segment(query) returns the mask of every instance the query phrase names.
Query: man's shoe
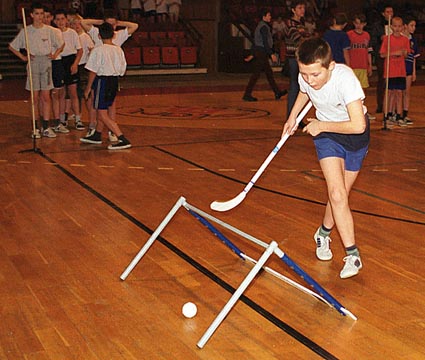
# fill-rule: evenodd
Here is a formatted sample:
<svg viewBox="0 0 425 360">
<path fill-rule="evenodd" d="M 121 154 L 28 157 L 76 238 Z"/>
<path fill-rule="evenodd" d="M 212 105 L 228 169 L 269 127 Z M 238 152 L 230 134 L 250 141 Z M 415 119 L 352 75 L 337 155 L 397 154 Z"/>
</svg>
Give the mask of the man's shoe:
<svg viewBox="0 0 425 360">
<path fill-rule="evenodd" d="M 332 259 L 333 255 L 331 250 L 330 247 L 331 238 L 328 236 L 324 237 L 319 235 L 320 227 L 319 227 L 316 232 L 314 236 L 314 239 L 316 243 L 316 254 L 317 258 L 323 261 L 327 261 Z"/>
<path fill-rule="evenodd" d="M 275 99 L 278 100 L 283 96 L 287 95 L 288 91 L 287 90 L 284 90 L 280 91 L 276 93 L 275 94 Z"/>
<path fill-rule="evenodd" d="M 410 118 L 406 116 L 404 119 L 406 124 L 408 125 L 412 125 L 413 123 L 412 119 L 410 119 Z"/>
<path fill-rule="evenodd" d="M 100 133 L 96 134 L 94 134 L 90 136 L 85 136 L 87 137 L 80 138 L 80 142 L 84 143 L 93 144 L 101 144 L 102 142 L 101 138 L 98 134 Z M 99 136 L 96 136 L 97 135 Z"/>
<path fill-rule="evenodd" d="M 125 138 L 122 138 L 118 140 L 118 142 L 108 145 L 108 150 L 119 150 L 126 149 L 131 147 L 131 143 Z"/>
<path fill-rule="evenodd" d="M 77 131 L 78 130 L 81 131 L 85 129 L 85 127 L 81 120 L 80 121 L 76 121 L 75 123 L 75 127 Z"/>
<path fill-rule="evenodd" d="M 113 132 L 109 131 L 108 134 L 109 141 L 112 143 L 117 142 L 118 142 L 118 138 Z"/>
<path fill-rule="evenodd" d="M 346 263 L 340 273 L 340 278 L 344 279 L 357 275 L 362 267 L 362 263 L 360 257 L 354 255 L 353 255 L 346 256 L 343 260 Z"/>
<path fill-rule="evenodd" d="M 55 133 L 52 129 L 53 128 L 49 127 L 47 128 L 42 130 L 42 136 L 45 137 L 52 138 L 56 138 L 56 134 Z"/>
<path fill-rule="evenodd" d="M 376 116 L 373 115 L 369 113 L 367 113 L 367 115 L 369 119 L 369 120 L 373 121 L 371 120 L 376 120 Z"/>
<path fill-rule="evenodd" d="M 69 129 L 66 128 L 64 124 L 60 123 L 58 123 L 60 124 L 53 128 L 53 130 L 57 133 L 68 133 L 70 132 Z"/>
<path fill-rule="evenodd" d="M 257 98 L 256 98 L 251 95 L 244 95 L 242 99 L 245 101 L 249 102 L 253 102 L 257 101 Z"/>
</svg>

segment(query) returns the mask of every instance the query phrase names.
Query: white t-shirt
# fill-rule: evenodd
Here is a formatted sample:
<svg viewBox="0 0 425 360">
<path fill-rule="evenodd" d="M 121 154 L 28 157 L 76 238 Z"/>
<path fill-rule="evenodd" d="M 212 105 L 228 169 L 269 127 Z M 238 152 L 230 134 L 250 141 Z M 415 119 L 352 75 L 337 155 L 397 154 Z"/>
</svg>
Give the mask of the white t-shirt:
<svg viewBox="0 0 425 360">
<path fill-rule="evenodd" d="M 165 0 L 156 0 L 156 13 L 159 14 L 164 14 L 168 13 L 168 8 L 167 4 Z"/>
<path fill-rule="evenodd" d="M 60 29 L 53 27 L 52 27 L 55 32 L 57 37 L 61 40 L 62 45 L 64 41 L 63 39 L 62 32 Z M 57 47 L 55 46 L 59 44 L 52 44 L 52 53 L 53 53 L 60 47 Z M 55 60 L 61 60 L 62 56 L 62 51 L 56 58 Z"/>
<path fill-rule="evenodd" d="M 151 11 L 155 11 L 156 9 L 156 1 L 154 0 L 143 0 L 144 11 L 146 12 Z"/>
<path fill-rule="evenodd" d="M 114 45 L 120 46 L 131 36 L 128 32 L 128 28 L 123 29 L 118 31 L 115 31 L 115 35 L 112 41 Z M 96 26 L 92 26 L 90 30 L 87 33 L 89 34 L 93 41 L 95 45 L 95 47 L 102 45 L 103 43 L 99 36 L 99 30 Z"/>
<path fill-rule="evenodd" d="M 87 70 L 94 72 L 99 76 L 123 76 L 126 70 L 126 61 L 125 56 L 123 51 L 120 46 L 107 44 L 103 44 L 94 48 L 91 52 L 85 67 Z"/>
<path fill-rule="evenodd" d="M 338 122 L 350 120 L 346 105 L 359 99 L 363 102 L 365 95 L 360 83 L 350 67 L 343 64 L 336 64 L 331 74 L 329 81 L 319 90 L 314 89 L 306 83 L 300 73 L 298 79 L 300 87 L 300 91 L 307 94 L 312 102 L 316 110 L 316 119 L 324 121 L 329 121 Z M 367 110 L 363 104 L 363 110 L 365 114 Z"/>
<path fill-rule="evenodd" d="M 70 28 L 68 28 L 64 31 L 62 31 L 62 35 L 65 43 L 65 46 L 63 51 L 61 54 L 62 58 L 63 57 L 71 55 L 76 54 L 78 50 L 82 48 L 78 34 L 76 31 Z"/>
<path fill-rule="evenodd" d="M 94 43 L 90 36 L 87 33 L 83 32 L 79 35 L 81 45 L 83 50 L 83 54 L 80 60 L 79 65 L 86 64 L 91 50 L 92 49 L 94 48 Z"/>
<path fill-rule="evenodd" d="M 29 42 L 29 48 L 32 55 L 37 56 L 46 56 L 52 53 L 56 50 L 63 45 L 63 41 L 62 37 L 58 37 L 56 32 L 52 26 L 44 25 L 40 28 L 35 28 L 32 24 L 27 27 L 28 40 Z M 22 28 L 18 34 L 10 44 L 12 48 L 18 51 L 26 48 L 25 33 Z"/>
</svg>

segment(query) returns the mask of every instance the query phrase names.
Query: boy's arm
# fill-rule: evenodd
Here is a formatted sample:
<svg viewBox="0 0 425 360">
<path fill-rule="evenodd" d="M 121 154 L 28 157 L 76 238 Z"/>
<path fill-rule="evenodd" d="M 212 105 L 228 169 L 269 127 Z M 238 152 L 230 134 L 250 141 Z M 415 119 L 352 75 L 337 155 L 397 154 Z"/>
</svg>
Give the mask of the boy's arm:
<svg viewBox="0 0 425 360">
<path fill-rule="evenodd" d="M 9 44 L 8 48 L 12 53 L 22 60 L 22 61 L 27 62 L 28 60 L 27 56 L 26 56 L 19 51 L 14 48 L 10 45 Z"/>
<path fill-rule="evenodd" d="M 367 56 L 368 62 L 368 69 L 367 67 L 368 76 L 371 76 L 373 72 L 372 65 L 372 56 L 370 52 L 369 52 Z"/>
<path fill-rule="evenodd" d="M 286 134 L 288 134 L 293 135 L 295 132 L 297 128 L 296 123 L 296 118 L 298 115 L 302 110 L 309 100 L 309 98 L 307 94 L 300 91 L 299 92 L 295 102 L 293 106 L 290 114 L 286 122 L 285 123 L 283 128 L 282 137 Z"/>
<path fill-rule="evenodd" d="M 71 66 L 71 74 L 76 74 L 78 71 L 78 65 L 80 61 L 83 54 L 83 49 L 81 48 L 77 50 L 76 56 L 74 61 L 72 65 Z"/>
<path fill-rule="evenodd" d="M 119 21 L 121 20 L 117 21 L 117 26 L 123 27 L 127 28 L 128 34 L 130 35 L 134 33 L 138 28 L 139 25 L 137 23 L 126 21 Z"/>
<path fill-rule="evenodd" d="M 92 85 L 96 76 L 96 73 L 92 71 L 90 71 L 88 75 L 88 79 L 86 87 L 84 93 L 84 98 L 86 101 L 90 98 L 89 97 L 91 91 Z"/>
<path fill-rule="evenodd" d="M 104 21 L 103 20 L 95 19 L 82 19 L 81 22 L 82 27 L 83 27 L 86 32 L 90 31 L 93 25 L 98 25 L 96 26 L 102 25 Z"/>
<path fill-rule="evenodd" d="M 366 121 L 365 116 L 363 112 L 363 108 L 362 101 L 359 99 L 347 104 L 347 110 L 349 115 L 349 119 L 345 121 L 340 122 L 320 121 L 316 119 L 308 119 L 309 123 L 306 127 L 304 127 L 303 131 L 313 136 L 316 136 L 323 132 L 332 132 L 342 134 L 359 134 L 363 133 L 366 129 Z"/>
</svg>

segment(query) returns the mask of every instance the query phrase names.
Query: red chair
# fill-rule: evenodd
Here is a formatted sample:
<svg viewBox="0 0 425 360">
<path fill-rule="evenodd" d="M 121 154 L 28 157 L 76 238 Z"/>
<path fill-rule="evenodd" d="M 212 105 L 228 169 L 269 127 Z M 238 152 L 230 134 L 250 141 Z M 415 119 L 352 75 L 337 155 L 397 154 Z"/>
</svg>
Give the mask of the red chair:
<svg viewBox="0 0 425 360">
<path fill-rule="evenodd" d="M 152 39 L 156 44 L 158 41 L 158 39 L 165 39 L 167 35 L 167 32 L 163 31 L 151 31 L 150 34 L 150 39 Z"/>
<path fill-rule="evenodd" d="M 180 48 L 180 63 L 183 67 L 183 65 L 190 66 L 194 66 L 196 65 L 198 60 L 197 51 L 197 47 L 193 46 L 185 46 Z"/>
<path fill-rule="evenodd" d="M 158 46 L 145 46 L 143 47 L 142 48 L 142 58 L 143 60 L 142 65 L 145 66 L 158 66 L 159 68 L 160 62 L 160 47 Z"/>
<path fill-rule="evenodd" d="M 141 51 L 140 47 L 131 47 L 125 46 L 127 47 L 123 47 L 123 50 L 125 55 L 126 61 L 128 66 L 140 66 L 141 64 Z"/>
<path fill-rule="evenodd" d="M 183 31 L 168 31 L 167 36 L 170 39 L 174 39 L 185 38 L 185 32 Z"/>
<path fill-rule="evenodd" d="M 163 46 L 165 47 L 161 47 L 161 63 L 162 65 L 178 67 L 179 63 L 179 52 L 177 47 L 173 46 Z"/>
<path fill-rule="evenodd" d="M 149 33 L 147 32 L 142 31 L 138 31 L 134 33 L 133 34 L 131 38 L 138 44 L 141 45 L 143 41 L 149 39 Z"/>
</svg>

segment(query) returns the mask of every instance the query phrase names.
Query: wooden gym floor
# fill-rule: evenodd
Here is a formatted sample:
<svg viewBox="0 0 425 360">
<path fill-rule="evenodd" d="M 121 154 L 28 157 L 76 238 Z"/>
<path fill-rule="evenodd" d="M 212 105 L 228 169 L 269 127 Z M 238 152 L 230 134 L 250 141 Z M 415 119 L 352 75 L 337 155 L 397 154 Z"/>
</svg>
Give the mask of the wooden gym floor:
<svg viewBox="0 0 425 360">
<path fill-rule="evenodd" d="M 345 280 L 338 278 L 344 253 L 337 230 L 332 233 L 334 261 L 320 262 L 315 257 L 313 235 L 321 221 L 326 199 L 325 185 L 310 137 L 299 132 L 286 143 L 241 205 L 226 213 L 213 213 L 208 206 L 214 200 L 228 200 L 239 194 L 280 138 L 286 100 L 275 101 L 263 80 L 254 94 L 261 100 L 256 103 L 244 103 L 240 99 L 249 74 L 210 80 L 207 75 L 174 82 L 171 77 L 155 82 L 150 78 L 124 80 L 118 103 L 118 122 L 134 146 L 129 150 L 114 152 L 106 150 L 106 138 L 103 145 L 82 145 L 78 139 L 86 133 L 72 130 L 70 134 L 36 141 L 41 153 L 32 151 L 30 108 L 21 81 L 1 81 L 0 162 L 1 234 L 0 253 L 0 359 L 377 359 L 425 359 L 425 248 L 424 241 L 425 219 L 425 113 L 423 105 L 424 83 L 414 85 L 410 115 L 414 120 L 414 126 L 382 131 L 380 118 L 373 122 L 370 150 L 350 199 L 364 266 L 359 276 Z M 181 195 L 189 203 L 265 242 L 277 241 L 280 248 L 359 319 L 355 321 L 265 272 L 260 273 L 202 350 L 195 345 L 252 267 L 240 259 L 182 207 L 126 280 L 118 278 Z M 222 228 L 219 229 L 246 254 L 257 260 L 264 249 Z M 273 255 L 265 265 L 304 285 L 303 281 Z M 198 315 L 192 319 L 184 319 L 180 308 L 188 300 L 198 305 Z M 366 104 L 374 111 L 374 89 L 369 89 Z"/>
</svg>

